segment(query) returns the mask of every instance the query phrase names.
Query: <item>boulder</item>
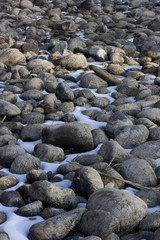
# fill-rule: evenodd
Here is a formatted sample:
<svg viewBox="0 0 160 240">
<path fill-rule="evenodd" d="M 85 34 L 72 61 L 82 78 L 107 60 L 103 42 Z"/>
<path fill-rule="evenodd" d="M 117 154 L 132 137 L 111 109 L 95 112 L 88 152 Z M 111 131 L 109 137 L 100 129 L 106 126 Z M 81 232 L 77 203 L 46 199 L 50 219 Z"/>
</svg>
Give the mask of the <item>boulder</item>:
<svg viewBox="0 0 160 240">
<path fill-rule="evenodd" d="M 84 55 L 79 53 L 75 54 L 71 53 L 70 54 L 64 57 L 60 60 L 60 64 L 61 66 L 66 68 L 67 69 L 74 70 L 79 69 L 83 69 L 87 67 L 88 65 L 87 61 Z"/>
<path fill-rule="evenodd" d="M 72 123 L 59 124 L 55 125 L 49 126 L 43 129 L 42 132 L 42 141 L 43 143 L 47 143 L 64 148 L 73 148 L 79 151 L 87 151 L 93 149 L 94 144 L 93 143 L 93 138 L 91 133 L 91 129 L 90 125 L 86 124 L 78 123 L 79 122 L 74 122 Z"/>
<path fill-rule="evenodd" d="M 18 115 L 22 112 L 20 110 L 16 105 L 4 100 L 0 99 L 0 107 L 1 111 L 0 112 L 0 116 L 1 116 L 13 117 Z"/>
<path fill-rule="evenodd" d="M 18 49 L 14 48 L 5 48 L 1 50 L 0 51 L 0 62 L 6 65 L 15 65 L 20 63 L 24 63 L 26 62 L 26 58 L 25 57 Z"/>
<path fill-rule="evenodd" d="M 103 188 L 105 189 L 100 189 L 93 193 L 89 198 L 87 203 L 87 207 L 88 211 L 83 215 L 80 225 L 80 230 L 84 233 L 88 235 L 93 235 L 100 236 L 104 240 L 113 232 L 117 233 L 119 235 L 123 235 L 133 230 L 146 215 L 148 211 L 147 204 L 139 198 L 128 192 L 120 190 L 108 188 Z"/>
</svg>

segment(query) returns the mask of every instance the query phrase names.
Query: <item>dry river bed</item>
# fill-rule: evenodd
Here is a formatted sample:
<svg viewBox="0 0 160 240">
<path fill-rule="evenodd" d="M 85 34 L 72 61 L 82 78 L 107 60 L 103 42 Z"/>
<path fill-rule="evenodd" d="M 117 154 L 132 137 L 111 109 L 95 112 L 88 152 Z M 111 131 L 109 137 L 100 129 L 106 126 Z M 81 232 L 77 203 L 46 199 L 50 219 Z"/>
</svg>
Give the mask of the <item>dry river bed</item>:
<svg viewBox="0 0 160 240">
<path fill-rule="evenodd" d="M 0 5 L 0 240 L 80 240 L 160 240 L 160 79 L 160 0 L 136 0 L 132 1 L 110 0 L 92 0 L 79 1 L 67 0 L 63 1 L 59 0 L 48 1 L 44 0 L 1 0 Z"/>
</svg>

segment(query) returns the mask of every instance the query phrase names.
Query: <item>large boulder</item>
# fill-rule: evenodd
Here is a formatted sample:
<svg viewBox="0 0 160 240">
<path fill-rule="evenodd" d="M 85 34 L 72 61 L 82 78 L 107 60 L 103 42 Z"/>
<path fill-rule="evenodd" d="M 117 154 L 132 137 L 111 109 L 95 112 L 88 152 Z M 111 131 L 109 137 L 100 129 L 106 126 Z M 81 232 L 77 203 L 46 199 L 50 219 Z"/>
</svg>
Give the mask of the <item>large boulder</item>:
<svg viewBox="0 0 160 240">
<path fill-rule="evenodd" d="M 147 205 L 144 201 L 130 193 L 125 191 L 115 189 L 107 188 L 103 188 L 105 189 L 100 189 L 95 192 L 90 196 L 88 200 L 87 207 L 88 211 L 83 215 L 80 225 L 80 230 L 84 233 L 88 235 L 93 235 L 100 236 L 104 240 L 113 232 L 117 233 L 118 235 L 122 235 L 133 230 L 146 215 L 148 211 Z"/>
<path fill-rule="evenodd" d="M 52 183 L 46 180 L 41 180 L 33 183 L 29 188 L 28 193 L 31 200 L 34 201 L 39 200 L 46 204 L 50 205 L 49 206 L 67 209 L 71 209 L 77 206 L 77 199 L 75 194 L 73 190 L 72 189 L 64 188 L 63 188 Z"/>
<path fill-rule="evenodd" d="M 93 143 L 93 138 L 91 133 L 91 129 L 90 125 L 86 124 L 79 123 L 77 122 L 72 122 L 74 123 L 59 124 L 47 127 L 42 130 L 42 142 L 44 143 L 48 143 L 52 144 L 56 146 L 59 146 L 63 148 L 73 148 L 79 151 L 87 151 L 93 149 L 94 144 Z"/>
<path fill-rule="evenodd" d="M 65 238 L 68 234 L 69 233 L 74 229 L 81 219 L 82 216 L 86 210 L 85 208 L 78 208 L 80 209 L 75 209 L 71 211 L 60 214 L 56 216 L 50 218 L 45 221 L 32 225 L 32 226 L 29 231 L 29 235 L 28 236 L 29 240 L 61 240 Z"/>
</svg>

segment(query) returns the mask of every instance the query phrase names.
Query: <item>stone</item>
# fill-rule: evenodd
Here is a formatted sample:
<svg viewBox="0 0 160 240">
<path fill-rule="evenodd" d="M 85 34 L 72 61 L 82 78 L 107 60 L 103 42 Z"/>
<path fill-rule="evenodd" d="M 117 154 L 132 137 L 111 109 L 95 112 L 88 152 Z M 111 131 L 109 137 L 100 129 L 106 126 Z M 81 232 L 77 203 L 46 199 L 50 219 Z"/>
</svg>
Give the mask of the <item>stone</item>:
<svg viewBox="0 0 160 240">
<path fill-rule="evenodd" d="M 28 69 L 32 71 L 34 73 L 44 72 L 48 72 L 53 71 L 54 67 L 54 66 L 55 65 L 50 62 L 44 59 L 37 58 L 37 59 L 30 60 L 27 65 Z"/>
<path fill-rule="evenodd" d="M 0 148 L 0 153 L 1 151 L 0 158 L 0 164 L 4 167 L 10 167 L 10 166 L 14 160 L 18 155 L 26 153 L 25 152 L 25 150 L 20 146 L 16 145 L 12 144 L 14 145 L 8 145 L 1 147 Z"/>
<path fill-rule="evenodd" d="M 80 80 L 80 84 L 79 86 L 83 88 L 95 89 L 101 87 L 107 87 L 108 85 L 106 81 L 105 81 L 101 78 L 100 77 L 93 73 L 82 73 L 78 78 L 79 82 Z"/>
<path fill-rule="evenodd" d="M 7 219 L 7 216 L 5 212 L 0 212 L 0 224 L 4 223 Z"/>
<path fill-rule="evenodd" d="M 16 157 L 12 163 L 10 167 L 10 171 L 13 173 L 20 174 L 24 174 L 33 169 L 39 169 L 40 167 L 40 159 L 36 157 L 35 157 L 28 153 L 23 153 L 25 154 L 21 154 Z"/>
<path fill-rule="evenodd" d="M 3 240 L 9 240 L 10 239 L 7 233 L 0 227 L 0 239 Z"/>
<path fill-rule="evenodd" d="M 66 68 L 67 69 L 72 70 L 81 69 L 81 68 L 83 69 L 87 67 L 88 65 L 87 61 L 84 55 L 79 53 L 75 54 L 72 53 L 64 57 L 60 60 L 60 64 L 61 66 Z"/>
<path fill-rule="evenodd" d="M 131 158 L 122 162 L 120 168 L 120 172 L 123 178 L 132 182 L 137 183 L 143 186 L 152 187 L 156 186 L 157 184 L 157 178 L 154 171 L 148 162 L 142 159 L 135 158 Z"/>
<path fill-rule="evenodd" d="M 104 187 L 102 180 L 99 174 L 94 168 L 90 167 L 81 167 L 81 168 L 76 170 L 74 178 L 73 177 L 72 187 L 74 191 L 88 198 L 92 193 L 96 191 L 96 190 Z"/>
<path fill-rule="evenodd" d="M 18 191 L 4 191 L 0 196 L 0 201 L 2 205 L 9 207 L 20 207 L 25 205 L 25 203 L 22 197 Z"/>
<path fill-rule="evenodd" d="M 105 189 L 100 189 L 93 193 L 88 200 L 87 205 L 88 210 L 83 216 L 80 225 L 80 230 L 84 233 L 88 235 L 93 235 L 100 236 L 104 240 L 113 232 L 117 233 L 119 235 L 123 235 L 133 230 L 146 215 L 148 211 L 147 204 L 139 198 L 130 193 L 120 190 L 108 188 L 103 188 Z"/>
<path fill-rule="evenodd" d="M 0 178 L 0 190 L 4 190 L 14 186 L 18 183 L 18 179 L 14 176 L 12 175 L 7 175 Z"/>
<path fill-rule="evenodd" d="M 53 144 L 53 145 L 64 148 L 73 148 L 78 150 L 79 151 L 85 151 L 93 149 L 93 138 L 91 132 L 91 128 L 89 125 L 76 122 L 74 122 L 72 123 L 58 124 L 44 128 L 42 132 L 42 142 L 45 143 Z"/>
<path fill-rule="evenodd" d="M 103 79 L 104 80 L 108 83 L 108 87 L 109 86 L 119 85 L 121 82 L 119 79 L 105 70 L 102 69 L 94 65 L 90 65 L 90 67 L 89 65 L 90 69 L 94 71 L 96 75 Z"/>
<path fill-rule="evenodd" d="M 145 231 L 151 230 L 153 231 L 157 229 L 158 227 L 159 229 L 160 223 L 160 212 L 158 211 L 156 211 L 148 215 L 141 221 L 139 225 L 139 229 Z"/>
<path fill-rule="evenodd" d="M 0 147 L 7 145 L 14 144 L 16 144 L 17 140 L 14 136 L 6 134 L 7 135 L 1 135 L 0 138 Z"/>
<path fill-rule="evenodd" d="M 42 92 L 36 89 L 32 89 L 28 90 L 24 92 L 20 95 L 20 98 L 23 100 L 30 100 L 35 99 L 33 100 L 39 101 L 43 100 L 44 96 Z"/>
<path fill-rule="evenodd" d="M 25 91 L 33 89 L 42 90 L 44 89 L 44 82 L 39 78 L 32 78 L 32 79 L 26 82 L 24 86 L 24 89 Z"/>
<path fill-rule="evenodd" d="M 103 159 L 100 155 L 94 154 L 86 154 L 84 155 L 77 155 L 72 161 L 81 164 L 79 165 L 88 166 L 98 162 L 102 162 L 103 160 Z"/>
<path fill-rule="evenodd" d="M 44 218 L 46 220 L 49 218 L 53 217 L 60 214 L 65 212 L 65 210 L 58 208 L 48 207 L 46 208 L 42 211 L 40 212 L 40 216 Z"/>
<path fill-rule="evenodd" d="M 0 50 L 0 62 L 6 65 L 13 65 L 11 64 L 15 65 L 21 63 L 26 63 L 26 59 L 25 57 L 18 49 L 14 48 L 5 48 L 2 50 Z"/>
<path fill-rule="evenodd" d="M 154 191 L 145 189 L 142 189 L 138 191 L 134 194 L 140 198 L 147 204 L 148 208 L 151 208 L 156 206 L 160 204 L 160 193 L 158 191 Z"/>
<path fill-rule="evenodd" d="M 22 140 L 23 141 L 35 141 L 41 139 L 41 135 L 42 131 L 45 126 L 46 125 L 40 124 L 31 124 L 27 125 L 23 127 L 21 132 L 20 137 Z"/>
<path fill-rule="evenodd" d="M 28 193 L 31 200 L 34 201 L 39 200 L 46 204 L 47 204 L 52 207 L 56 207 L 66 209 L 72 209 L 76 207 L 77 203 L 76 195 L 72 189 L 64 188 L 63 188 L 52 183 L 48 181 L 44 180 L 40 180 L 33 183 L 32 184 L 29 188 Z"/>
<path fill-rule="evenodd" d="M 1 116 L 13 117 L 18 115 L 22 112 L 20 110 L 16 105 L 4 100 L 0 99 L 0 110 L 1 108 L 0 116 Z"/>
<path fill-rule="evenodd" d="M 29 171 L 28 171 L 26 175 L 27 182 L 32 183 L 39 180 L 48 180 L 48 178 L 47 174 L 44 170 L 40 169 L 37 170 L 33 169 Z"/>
<path fill-rule="evenodd" d="M 79 222 L 86 209 L 82 208 L 78 208 L 80 209 L 75 209 L 71 211 L 65 212 L 67 213 L 62 213 L 58 215 L 48 219 L 45 221 L 32 225 L 32 226 L 29 231 L 29 235 L 28 236 L 29 240 L 48 240 L 57 239 L 61 240 L 65 238 L 75 227 Z"/>
<path fill-rule="evenodd" d="M 105 50 L 99 46 L 94 45 L 89 48 L 89 52 L 90 56 L 94 57 L 97 61 L 102 61 L 102 62 L 106 60 L 107 60 L 107 54 Z"/>
<path fill-rule="evenodd" d="M 37 112 L 32 112 L 30 113 L 29 113 L 25 115 L 24 116 L 22 119 L 22 123 L 25 124 L 40 124 L 44 122 L 45 118 L 46 117 L 42 114 Z"/>
<path fill-rule="evenodd" d="M 118 142 L 114 141 L 109 141 L 105 143 L 103 143 L 98 152 L 98 154 L 102 156 L 105 162 L 110 163 L 110 162 L 115 163 L 120 163 L 129 158 L 129 154 L 126 152 L 124 148 L 120 146 Z"/>
<path fill-rule="evenodd" d="M 70 87 L 64 82 L 60 83 L 59 83 L 56 89 L 56 94 L 57 98 L 58 98 L 63 102 L 68 101 L 72 101 L 74 99 L 74 95 Z"/>
<path fill-rule="evenodd" d="M 160 112 L 160 108 L 152 108 L 148 109 L 145 109 L 140 112 L 137 114 L 137 118 L 147 118 L 158 125 L 160 125 L 160 116 L 159 118 L 160 114 L 159 116 Z"/>
<path fill-rule="evenodd" d="M 153 127 L 155 128 L 150 128 L 149 131 L 149 139 L 154 140 L 160 140 L 160 127 Z"/>
<path fill-rule="evenodd" d="M 86 47 L 85 41 L 80 37 L 77 37 L 69 39 L 68 45 L 68 49 L 72 51 L 73 53 L 80 52 Z"/>
<path fill-rule="evenodd" d="M 30 216 L 35 216 L 39 214 L 43 209 L 43 206 L 41 201 L 37 200 L 37 201 L 27 204 L 26 205 L 21 207 L 14 212 L 17 214 L 17 215 L 29 217 Z"/>
<path fill-rule="evenodd" d="M 121 131 L 120 129 L 119 132 L 116 137 L 115 140 L 116 141 L 124 148 L 128 149 L 133 148 L 137 146 L 142 143 L 146 142 L 148 138 L 149 134 L 149 130 L 143 125 L 131 125 L 133 126 L 128 126 L 124 127 Z"/>
<path fill-rule="evenodd" d="M 57 147 L 53 146 L 54 145 L 39 143 L 41 144 L 37 144 L 34 149 L 34 155 L 40 159 L 41 161 L 48 162 L 62 161 L 64 158 L 64 152 L 62 148 Z"/>
</svg>

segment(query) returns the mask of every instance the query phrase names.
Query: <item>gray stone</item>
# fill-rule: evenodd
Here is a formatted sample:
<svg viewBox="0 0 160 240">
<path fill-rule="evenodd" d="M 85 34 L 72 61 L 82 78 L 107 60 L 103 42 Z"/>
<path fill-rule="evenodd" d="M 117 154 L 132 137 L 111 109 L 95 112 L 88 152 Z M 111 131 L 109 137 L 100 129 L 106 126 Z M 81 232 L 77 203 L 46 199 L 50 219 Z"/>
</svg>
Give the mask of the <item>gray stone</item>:
<svg viewBox="0 0 160 240">
<path fill-rule="evenodd" d="M 86 154 L 84 155 L 77 155 L 72 161 L 81 164 L 79 165 L 88 166 L 98 162 L 102 162 L 103 160 L 103 159 L 100 155 L 94 154 Z"/>
<path fill-rule="evenodd" d="M 107 54 L 105 50 L 101 47 L 97 45 L 94 45 L 89 48 L 89 52 L 90 56 L 94 57 L 95 59 L 99 61 L 103 61 L 107 60 Z"/>
<path fill-rule="evenodd" d="M 154 171 L 148 162 L 142 159 L 135 158 L 131 158 L 122 162 L 120 168 L 120 172 L 123 178 L 132 182 L 137 183 L 143 186 L 151 187 L 156 186 L 157 182 L 157 178 Z"/>
<path fill-rule="evenodd" d="M 119 132 L 115 139 L 121 146 L 128 149 L 133 148 L 137 146 L 142 143 L 146 142 L 146 141 L 148 138 L 149 134 L 149 130 L 143 125 L 135 125 L 131 126 L 127 126 L 125 127 L 121 130 L 119 130 Z"/>
<path fill-rule="evenodd" d="M 56 207 L 66 209 L 72 209 L 76 207 L 77 203 L 77 199 L 75 194 L 73 190 L 72 189 L 64 188 L 58 186 L 50 182 L 45 180 L 40 180 L 42 181 L 37 181 L 32 184 L 29 188 L 28 193 L 31 200 L 34 201 L 39 200 L 46 204 L 47 204 L 52 207 Z"/>
<path fill-rule="evenodd" d="M 17 96 L 14 94 L 9 92 L 5 92 L 0 95 L 0 99 L 11 103 L 14 104 L 17 102 Z"/>
<path fill-rule="evenodd" d="M 37 58 L 37 59 L 30 60 L 27 65 L 27 66 L 29 69 L 30 70 L 34 73 L 45 72 L 49 72 L 53 70 L 54 69 L 54 65 L 50 62 L 44 59 Z"/>
<path fill-rule="evenodd" d="M 21 112 L 19 108 L 13 104 L 4 100 L 0 99 L 0 107 L 1 111 L 0 112 L 0 116 L 14 117 L 15 116 L 19 115 Z"/>
<path fill-rule="evenodd" d="M 68 49 L 72 51 L 73 52 L 79 52 L 83 50 L 86 46 L 85 42 L 84 41 L 81 37 L 74 37 L 76 38 L 71 38 L 68 43 Z"/>
<path fill-rule="evenodd" d="M 82 73 L 78 78 L 79 82 L 80 80 L 80 84 L 79 86 L 83 88 L 87 88 L 94 89 L 101 87 L 106 87 L 108 86 L 107 82 L 103 80 L 103 79 L 99 77 L 95 74 L 91 73 Z"/>
<path fill-rule="evenodd" d="M 76 170 L 74 178 L 73 177 L 72 187 L 76 192 L 88 198 L 92 193 L 96 191 L 96 190 L 104 187 L 102 180 L 99 174 L 94 168 L 90 167 L 81 167 L 80 169 Z"/>
<path fill-rule="evenodd" d="M 118 235 L 122 235 L 133 230 L 146 215 L 148 211 L 147 204 L 139 198 L 127 192 L 120 190 L 108 188 L 103 188 L 105 189 L 100 189 L 93 193 L 90 197 L 87 203 L 87 207 L 88 211 L 83 216 L 80 225 L 80 230 L 84 233 L 88 235 L 93 235 L 100 236 L 103 240 L 107 237 L 113 232 L 117 233 Z"/>
<path fill-rule="evenodd" d="M 94 143 L 94 146 L 96 146 L 101 143 L 109 141 L 108 140 L 108 139 L 105 133 L 102 129 L 98 128 L 97 129 L 93 129 L 92 132 L 93 139 Z"/>
<path fill-rule="evenodd" d="M 44 122 L 45 116 L 43 114 L 36 112 L 33 112 L 29 113 L 25 115 L 24 116 L 22 119 L 22 123 L 25 124 L 40 124 Z"/>
<path fill-rule="evenodd" d="M 118 142 L 114 141 L 109 141 L 107 142 L 102 144 L 101 148 L 99 149 L 98 154 L 102 156 L 105 162 L 110 163 L 108 162 L 116 163 L 120 163 L 126 159 L 129 158 L 129 154 L 126 152 L 124 148 L 120 146 Z"/>
<path fill-rule="evenodd" d="M 60 83 L 59 83 L 56 89 L 56 93 L 57 99 L 58 97 L 61 101 L 65 102 L 66 101 L 72 101 L 74 99 L 74 95 L 70 87 L 64 82 Z"/>
<path fill-rule="evenodd" d="M 40 159 L 36 157 L 35 157 L 28 153 L 23 153 L 25 154 L 21 154 L 17 156 L 14 160 L 11 165 L 10 170 L 13 173 L 20 174 L 24 174 L 33 169 L 37 169 L 40 168 Z"/>
<path fill-rule="evenodd" d="M 74 172 L 81 167 L 77 166 L 72 165 L 74 164 L 65 163 L 60 165 L 59 166 L 57 169 L 57 173 L 64 175 L 65 175 L 71 172 Z"/>
<path fill-rule="evenodd" d="M 15 137 L 11 135 L 5 134 L 7 135 L 1 135 L 0 138 L 0 147 L 7 145 L 14 144 L 16 144 L 17 139 Z"/>
<path fill-rule="evenodd" d="M 41 169 L 36 170 L 34 169 L 30 170 L 29 172 L 27 172 L 26 176 L 27 182 L 32 183 L 39 180 L 48 180 L 48 177 L 46 172 Z"/>
<path fill-rule="evenodd" d="M 48 220 L 32 225 L 32 226 L 29 231 L 29 235 L 28 236 L 29 240 L 48 240 L 57 239 L 61 240 L 65 238 L 75 227 L 79 222 L 86 209 L 82 208 L 78 208 L 80 209 L 75 209 L 71 211 L 64 213 L 58 215 L 48 219 Z"/>
<path fill-rule="evenodd" d="M 148 215 L 141 221 L 139 225 L 139 229 L 144 231 L 151 230 L 153 231 L 157 229 L 160 225 L 160 212 L 158 211 L 156 211 Z"/>
<path fill-rule="evenodd" d="M 156 206 L 160 204 L 160 195 L 159 191 L 153 191 L 145 189 L 142 189 L 138 191 L 134 194 L 140 198 L 147 204 L 148 208 L 151 208 Z"/>
<path fill-rule="evenodd" d="M 46 221 L 49 217 L 50 218 L 63 213 L 65 212 L 65 210 L 58 208 L 48 207 L 46 208 L 42 211 L 40 212 L 40 216 L 44 218 Z"/>
<path fill-rule="evenodd" d="M 125 115 L 129 115 L 136 116 L 140 111 L 140 107 L 135 103 L 125 103 L 127 104 L 123 104 L 115 107 L 117 108 L 114 109 L 114 111 L 119 111 L 125 114 Z"/>
<path fill-rule="evenodd" d="M 103 108 L 101 109 L 105 108 L 106 108 L 106 107 L 109 103 L 108 98 L 106 97 L 101 97 L 97 98 L 94 98 L 96 99 L 92 101 L 92 105 L 96 107 Z"/>
<path fill-rule="evenodd" d="M 7 233 L 0 227 L 0 239 L 3 240 L 10 240 L 10 239 Z"/>
<path fill-rule="evenodd" d="M 93 149 L 93 138 L 91 132 L 91 128 L 89 125 L 76 122 L 72 122 L 74 123 L 59 124 L 47 127 L 43 129 L 42 134 L 42 142 L 44 143 L 48 143 L 52 144 L 56 146 L 67 148 L 74 148 L 78 150 L 79 151 L 85 151 Z"/>
<path fill-rule="evenodd" d="M 23 127 L 21 132 L 20 137 L 23 141 L 35 141 L 41 139 L 41 134 L 44 127 L 46 127 L 45 125 L 41 124 L 30 124 L 28 125 Z"/>
<path fill-rule="evenodd" d="M 32 78 L 31 80 L 27 81 L 25 85 L 24 86 L 24 90 L 29 90 L 33 89 L 42 90 L 44 89 L 44 85 L 43 81 L 39 78 Z"/>
<path fill-rule="evenodd" d="M 21 207 L 14 212 L 17 214 L 17 215 L 29 217 L 30 216 L 35 216 L 39 214 L 43 209 L 43 206 L 41 201 L 37 200 L 37 201 L 27 204 L 26 205 Z"/>
<path fill-rule="evenodd" d="M 3 205 L 9 207 L 20 207 L 25 205 L 25 203 L 22 197 L 18 191 L 7 191 L 3 192 L 0 196 L 0 201 L 2 204 Z"/>
<path fill-rule="evenodd" d="M 145 109 L 140 112 L 137 114 L 137 118 L 147 118 L 153 122 L 159 125 L 160 125 L 160 108 L 148 108 L 150 109 Z"/>
<path fill-rule="evenodd" d="M 4 167 L 10 167 L 10 166 L 16 157 L 21 154 L 25 153 L 25 151 L 21 146 L 15 145 L 5 145 L 7 146 L 0 147 L 0 153 L 1 151 L 0 158 L 0 164 Z"/>
<path fill-rule="evenodd" d="M 20 97 L 22 100 L 32 100 L 33 99 L 39 101 L 43 100 L 44 96 L 42 92 L 36 89 L 32 89 L 28 90 L 21 94 Z"/>
<path fill-rule="evenodd" d="M 61 66 L 66 68 L 67 69 L 75 70 L 77 69 L 81 69 L 81 68 L 83 69 L 87 67 L 88 65 L 87 61 L 84 55 L 80 54 L 81 53 L 76 54 L 72 54 L 74 53 L 70 54 L 64 57 L 60 60 L 60 64 Z"/>
<path fill-rule="evenodd" d="M 153 127 L 155 128 L 150 128 L 149 133 L 149 139 L 154 140 L 160 140 L 160 127 Z"/>
<path fill-rule="evenodd" d="M 7 216 L 5 212 L 0 212 L 0 224 L 4 223 L 7 219 Z"/>
<path fill-rule="evenodd" d="M 62 161 L 64 158 L 64 153 L 63 149 L 62 149 L 58 147 L 52 146 L 54 145 L 39 143 L 41 144 L 37 144 L 34 149 L 34 155 L 40 159 L 41 161 L 48 162 Z"/>
<path fill-rule="evenodd" d="M 160 150 L 159 148 L 160 140 L 156 140 L 158 141 L 151 141 L 141 144 L 133 149 L 131 152 L 132 155 L 143 159 L 147 158 L 151 158 L 155 159 L 160 158 Z"/>
</svg>

